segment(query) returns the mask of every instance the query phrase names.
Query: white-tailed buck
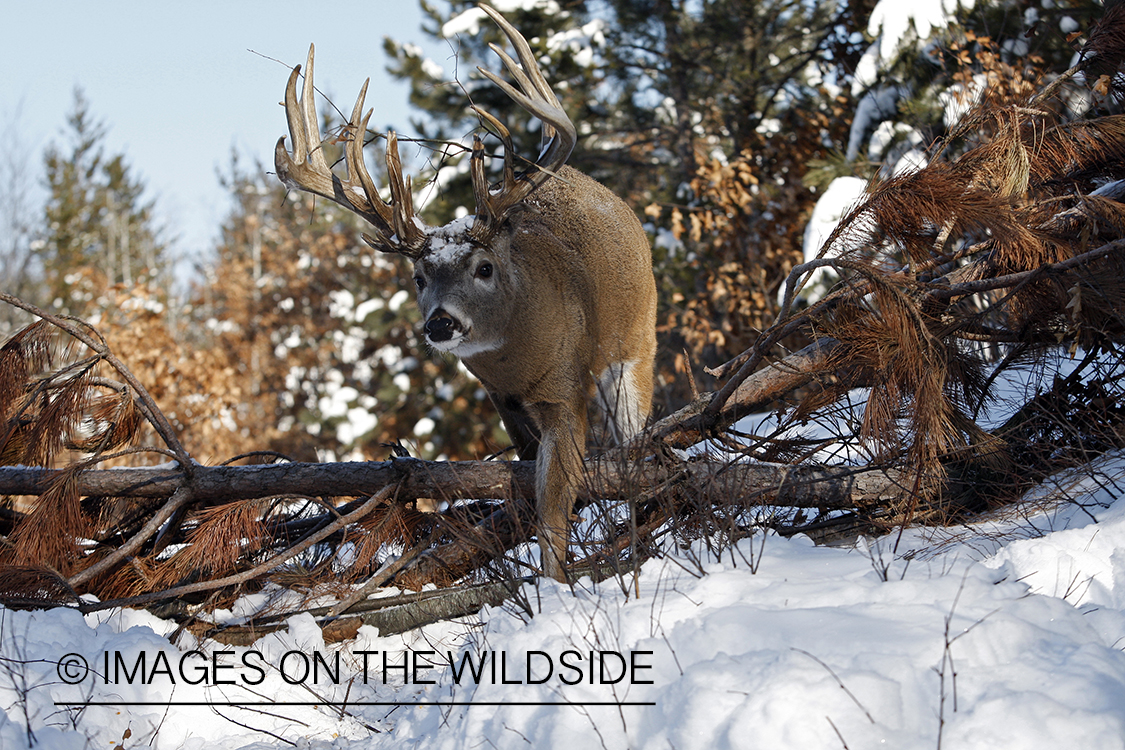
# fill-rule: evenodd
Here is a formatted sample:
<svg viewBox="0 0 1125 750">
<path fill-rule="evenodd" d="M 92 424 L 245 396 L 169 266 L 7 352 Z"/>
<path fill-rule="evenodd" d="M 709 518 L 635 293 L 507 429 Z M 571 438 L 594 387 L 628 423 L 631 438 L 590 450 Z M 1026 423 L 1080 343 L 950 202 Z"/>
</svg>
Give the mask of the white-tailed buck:
<svg viewBox="0 0 1125 750">
<path fill-rule="evenodd" d="M 482 69 L 483 73 L 519 105 L 542 121 L 543 147 L 537 161 L 518 174 L 509 130 L 488 112 L 473 108 L 496 132 L 504 146 L 504 166 L 500 185 L 491 188 L 485 172 L 483 143 L 476 137 L 470 163 L 477 214 L 433 229 L 414 216 L 410 179 L 403 179 L 395 134 L 387 134 L 386 160 L 390 183 L 390 203 L 382 201 L 361 156 L 370 111 L 362 113 L 367 83 L 361 90 L 347 128 L 346 179 L 333 174 L 322 151 L 313 89 L 313 48 L 309 50 L 301 99 L 296 98 L 300 66 L 289 77 L 285 102 L 293 153 L 279 140 L 274 157 L 278 176 L 288 186 L 331 199 L 366 219 L 376 231 L 363 237 L 374 249 L 411 258 L 427 342 L 435 349 L 457 355 L 486 388 L 522 458 L 536 460 L 537 525 L 544 573 L 564 581 L 568 525 L 584 463 L 588 399 L 595 395 L 617 440 L 629 437 L 642 428 L 651 408 L 656 296 L 649 243 L 635 214 L 604 186 L 565 165 L 577 139 L 575 128 L 544 78 L 525 39 L 495 9 L 481 6 L 505 33 L 517 51 L 519 63 L 493 45 L 517 87 Z"/>
</svg>

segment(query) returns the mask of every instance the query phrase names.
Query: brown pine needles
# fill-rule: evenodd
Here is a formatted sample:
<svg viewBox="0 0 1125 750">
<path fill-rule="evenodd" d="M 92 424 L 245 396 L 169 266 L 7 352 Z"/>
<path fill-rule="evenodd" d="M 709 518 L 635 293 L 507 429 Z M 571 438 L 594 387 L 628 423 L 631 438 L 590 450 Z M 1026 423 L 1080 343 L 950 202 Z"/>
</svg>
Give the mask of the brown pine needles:
<svg viewBox="0 0 1125 750">
<path fill-rule="evenodd" d="M 1090 37 L 1078 66 L 1037 93 L 1014 75 L 933 149 L 926 167 L 877 180 L 829 237 L 820 258 L 789 272 L 782 313 L 771 325 L 765 317 L 770 279 L 739 276 L 738 264 L 720 263 L 710 302 L 686 307 L 685 320 L 708 312 L 742 322 L 723 329 L 754 344 L 717 372 L 726 382 L 659 423 L 619 455 L 600 458 L 576 510 L 597 520 L 581 538 L 585 566 L 622 575 L 666 543 L 685 544 L 701 538 L 720 547 L 767 525 L 784 533 L 839 534 L 955 519 L 1011 501 L 1033 481 L 1125 445 L 1125 386 L 1120 385 L 1125 329 L 1125 114 L 1071 120 L 1052 97 L 1085 72 L 1087 87 L 1101 97 L 1117 96 L 1100 71 L 1125 59 L 1125 11 L 1115 4 Z M 0 346 L 0 465 L 65 466 L 46 489 L 7 503 L 0 557 L 3 602 L 74 604 L 76 594 L 93 593 L 112 604 L 224 603 L 268 581 L 315 593 L 355 585 L 449 583 L 530 566 L 508 552 L 530 538 L 527 492 L 515 468 L 498 480 L 495 461 L 471 465 L 479 489 L 466 498 L 466 479 L 397 456 L 379 486 L 221 497 L 202 493 L 199 472 L 155 401 L 93 328 L 35 310 L 42 318 Z M 173 490 L 152 495 L 139 484 L 110 497 L 82 491 L 92 468 L 144 452 L 175 459 Z M 720 206 L 754 201 L 756 181 L 746 162 L 706 165 L 700 173 Z M 982 420 L 1002 373 L 1017 366 L 1032 372 L 1034 384 L 1001 425 Z M 827 266 L 840 280 L 830 295 L 802 309 L 792 303 L 803 278 Z M 744 231 L 715 213 L 674 214 L 682 232 Z M 788 415 L 750 435 L 732 427 L 745 413 L 770 408 Z M 775 358 L 777 344 L 797 335 L 816 342 L 793 355 Z M 835 419 L 830 437 L 800 435 L 801 423 Z M 697 342 L 729 343 L 719 327 L 700 320 Z M 670 451 L 710 438 L 713 452 L 686 459 Z M 419 497 L 448 500 L 449 509 L 426 514 L 414 506 Z M 775 269 L 789 270 L 783 251 L 772 247 L 757 248 Z M 280 477 L 294 465 L 270 466 Z M 154 434 L 163 445 L 144 448 Z"/>
</svg>

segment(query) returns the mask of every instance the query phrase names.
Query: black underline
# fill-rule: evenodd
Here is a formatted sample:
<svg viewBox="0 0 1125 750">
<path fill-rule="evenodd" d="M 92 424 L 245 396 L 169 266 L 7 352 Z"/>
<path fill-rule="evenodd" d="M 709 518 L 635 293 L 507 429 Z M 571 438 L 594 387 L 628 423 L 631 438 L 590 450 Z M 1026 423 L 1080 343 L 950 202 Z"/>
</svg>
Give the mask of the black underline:
<svg viewBox="0 0 1125 750">
<path fill-rule="evenodd" d="M 54 702 L 55 707 L 114 706 L 118 707 L 141 706 L 204 706 L 229 707 L 307 706 L 313 707 L 384 706 L 579 706 L 655 706 L 656 702 L 624 701 L 431 701 L 410 702 L 392 701 L 356 701 L 335 702 L 327 701 L 295 702 L 283 701 L 262 701 L 258 702 L 242 701 L 221 702 L 211 701 L 140 701 L 126 702 L 114 701 Z"/>
</svg>

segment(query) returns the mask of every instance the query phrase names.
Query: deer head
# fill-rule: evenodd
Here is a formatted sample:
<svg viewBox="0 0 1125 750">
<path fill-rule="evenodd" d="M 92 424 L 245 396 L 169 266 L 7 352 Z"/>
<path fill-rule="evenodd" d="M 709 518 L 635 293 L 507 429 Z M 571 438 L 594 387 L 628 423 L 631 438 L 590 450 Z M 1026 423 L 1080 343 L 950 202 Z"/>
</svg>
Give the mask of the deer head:
<svg viewBox="0 0 1125 750">
<path fill-rule="evenodd" d="M 527 42 L 495 9 L 481 5 L 514 45 L 519 63 L 493 44 L 514 86 L 488 70 L 480 71 L 519 105 L 542 121 L 543 144 L 539 157 L 517 173 L 511 135 L 503 123 L 482 108 L 471 107 L 499 137 L 505 148 L 501 184 L 491 187 L 486 176 L 482 141 L 474 137 L 470 168 L 477 213 L 434 229 L 414 215 L 410 179 L 403 177 L 395 134 L 387 134 L 386 160 L 391 202 L 383 202 L 363 161 L 362 148 L 370 113 L 362 114 L 367 83 L 362 88 L 345 130 L 346 178 L 334 174 L 324 157 L 313 98 L 313 47 L 309 51 L 301 95 L 298 100 L 299 65 L 290 75 L 284 100 L 294 152 L 280 138 L 275 151 L 276 173 L 287 186 L 325 197 L 364 217 L 374 230 L 362 238 L 375 249 L 410 258 L 429 346 L 458 356 L 487 389 L 523 459 L 535 458 L 539 539 L 546 573 L 563 580 L 567 523 L 581 473 L 587 425 L 586 406 L 590 394 L 598 396 L 615 436 L 627 437 L 641 428 L 650 408 L 655 340 L 655 291 L 648 240 L 632 210 L 600 184 L 564 165 L 576 142 L 576 129 L 542 74 Z"/>
</svg>

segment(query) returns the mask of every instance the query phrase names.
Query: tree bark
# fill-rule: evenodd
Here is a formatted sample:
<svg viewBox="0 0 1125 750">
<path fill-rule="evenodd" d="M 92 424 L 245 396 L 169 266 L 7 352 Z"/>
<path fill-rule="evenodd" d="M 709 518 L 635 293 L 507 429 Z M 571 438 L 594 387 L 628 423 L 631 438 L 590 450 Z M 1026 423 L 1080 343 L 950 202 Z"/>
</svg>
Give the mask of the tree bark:
<svg viewBox="0 0 1125 750">
<path fill-rule="evenodd" d="M 717 413 L 711 413 L 708 407 L 719 394 L 714 392 L 702 394 L 682 409 L 658 421 L 646 432 L 634 439 L 634 444 L 649 438 L 670 447 L 684 449 L 701 441 L 750 414 L 767 410 L 771 404 L 824 375 L 831 356 L 838 350 L 841 344 L 833 338 L 822 338 L 799 351 L 755 371 L 738 384 Z"/>
<path fill-rule="evenodd" d="M 380 636 L 394 635 L 437 622 L 476 613 L 485 605 L 498 606 L 508 599 L 517 587 L 534 579 L 527 578 L 396 595 L 391 597 L 366 599 L 350 607 L 338 618 L 331 618 L 328 607 L 305 610 L 321 624 L 326 644 L 353 638 L 362 624 L 377 627 Z M 250 624 L 224 627 L 198 621 L 185 628 L 199 638 L 210 639 L 222 644 L 247 647 L 265 635 L 287 627 L 286 619 L 297 612 L 284 614 L 284 619 L 264 618 Z"/>
<path fill-rule="evenodd" d="M 276 496 L 351 497 L 371 495 L 390 484 L 401 482 L 399 498 L 470 499 L 532 499 L 534 494 L 534 462 L 463 461 L 449 462 L 396 459 L 380 462 L 300 463 L 245 466 L 195 467 L 190 482 L 177 468 L 166 466 L 85 471 L 77 477 L 78 494 L 93 497 L 132 497 L 164 499 L 189 483 L 194 501 L 213 504 Z M 899 473 L 861 467 L 829 467 L 748 462 L 735 463 L 701 457 L 695 459 L 640 463 L 602 458 L 588 461 L 580 498 L 617 500 L 643 493 L 674 479 L 699 486 L 722 483 L 748 503 L 800 507 L 850 508 L 899 495 Z M 38 495 L 46 491 L 63 470 L 0 466 L 0 495 Z"/>
</svg>

